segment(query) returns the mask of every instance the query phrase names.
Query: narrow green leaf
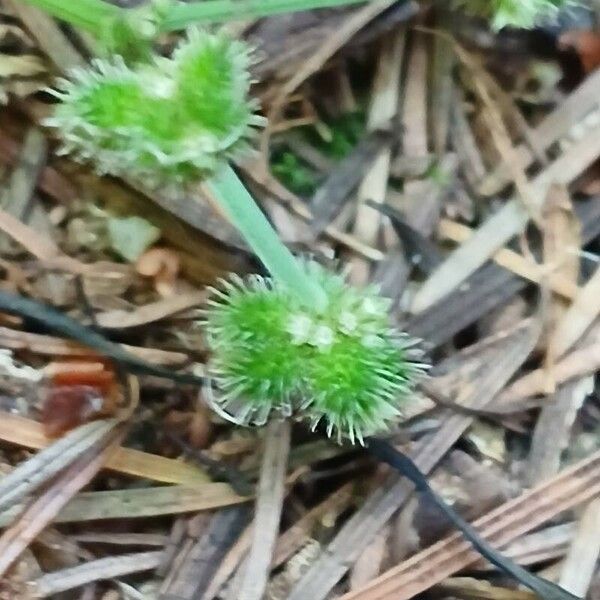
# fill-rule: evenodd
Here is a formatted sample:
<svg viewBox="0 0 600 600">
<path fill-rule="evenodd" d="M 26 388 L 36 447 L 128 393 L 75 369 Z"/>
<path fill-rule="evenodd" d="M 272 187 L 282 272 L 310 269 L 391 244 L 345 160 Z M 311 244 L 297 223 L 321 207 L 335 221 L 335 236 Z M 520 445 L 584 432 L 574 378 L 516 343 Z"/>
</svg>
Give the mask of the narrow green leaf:
<svg viewBox="0 0 600 600">
<path fill-rule="evenodd" d="M 299 301 L 309 307 L 315 307 L 319 310 L 324 309 L 327 303 L 325 292 L 321 288 L 301 267 L 289 250 L 281 241 L 272 227 L 232 168 L 227 164 L 207 184 L 214 197 L 231 221 L 235 225 L 274 279 L 285 285 L 295 294 Z"/>
<path fill-rule="evenodd" d="M 322 8 L 342 6 L 366 2 L 363 0 L 203 0 L 205 1 L 186 4 L 180 2 L 167 10 L 162 23 L 163 30 L 173 30 L 182 29 L 193 23 L 208 22 L 217 22 L 257 18 L 284 13 Z"/>
<path fill-rule="evenodd" d="M 123 10 L 102 0 L 26 0 L 26 2 L 45 11 L 54 17 L 69 23 L 77 27 L 96 33 L 106 25 L 109 20 L 117 18 L 119 15 L 124 14 Z"/>
</svg>

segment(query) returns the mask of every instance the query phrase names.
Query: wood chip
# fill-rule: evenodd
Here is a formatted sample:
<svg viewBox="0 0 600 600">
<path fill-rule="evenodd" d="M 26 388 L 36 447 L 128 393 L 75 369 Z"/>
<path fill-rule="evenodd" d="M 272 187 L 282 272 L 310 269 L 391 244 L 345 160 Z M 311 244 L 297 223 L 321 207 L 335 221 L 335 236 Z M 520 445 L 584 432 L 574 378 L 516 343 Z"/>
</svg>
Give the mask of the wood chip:
<svg viewBox="0 0 600 600">
<path fill-rule="evenodd" d="M 379 575 L 387 552 L 387 542 L 390 535 L 390 526 L 388 525 L 381 530 L 364 550 L 355 562 L 350 572 L 349 581 L 349 586 L 351 590 L 359 589 L 363 587 L 370 581 Z"/>
<path fill-rule="evenodd" d="M 291 428 L 289 420 L 273 420 L 266 426 L 265 445 L 257 493 L 256 512 L 254 521 L 253 536 L 248 557 L 241 567 L 239 589 L 234 585 L 228 597 L 244 600 L 261 600 L 265 592 L 276 542 L 279 530 L 281 514 L 285 492 L 285 477 L 290 444 Z"/>
</svg>

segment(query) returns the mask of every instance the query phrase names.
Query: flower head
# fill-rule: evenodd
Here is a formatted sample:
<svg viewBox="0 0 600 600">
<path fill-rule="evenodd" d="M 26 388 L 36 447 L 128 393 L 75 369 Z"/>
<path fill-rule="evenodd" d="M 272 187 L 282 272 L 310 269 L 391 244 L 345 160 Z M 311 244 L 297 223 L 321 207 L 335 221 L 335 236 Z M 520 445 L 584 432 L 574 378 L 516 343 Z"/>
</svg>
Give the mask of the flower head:
<svg viewBox="0 0 600 600">
<path fill-rule="evenodd" d="M 314 428 L 322 421 L 328 434 L 355 440 L 384 429 L 389 422 L 399 416 L 402 404 L 425 368 L 417 359 L 412 340 L 394 330 L 389 323 L 387 301 L 379 296 L 375 287 L 360 289 L 349 286 L 341 275 L 330 272 L 313 261 L 305 261 L 302 266 L 321 284 L 328 297 L 327 309 L 323 312 L 308 309 L 295 300 L 286 288 L 270 279 L 254 276 L 246 280 L 236 277 L 223 282 L 222 288 L 213 291 L 206 314 L 207 339 L 212 352 L 209 370 L 219 391 L 213 402 L 239 424 L 263 423 L 274 410 L 288 416 L 293 413 L 309 420 Z"/>
<path fill-rule="evenodd" d="M 535 27 L 540 21 L 555 16 L 562 7 L 570 4 L 572 0 L 457 0 L 457 4 L 471 14 L 490 19 L 493 29 L 499 30 L 507 26 L 526 29 Z"/>
<path fill-rule="evenodd" d="M 223 160 L 232 158 L 249 147 L 247 142 L 253 127 L 262 124 L 261 118 L 253 114 L 258 106 L 248 96 L 250 84 L 249 72 L 250 50 L 242 43 L 222 35 L 192 29 L 170 58 L 156 58 L 151 62 L 131 68 L 118 56 L 110 60 L 95 60 L 89 69 L 74 69 L 69 79 L 60 80 L 55 94 L 61 101 L 52 117 L 46 120 L 46 124 L 56 128 L 63 141 L 62 153 L 71 153 L 84 162 L 94 160 L 100 173 L 132 176 L 152 185 L 164 183 L 183 183 L 210 175 Z"/>
</svg>

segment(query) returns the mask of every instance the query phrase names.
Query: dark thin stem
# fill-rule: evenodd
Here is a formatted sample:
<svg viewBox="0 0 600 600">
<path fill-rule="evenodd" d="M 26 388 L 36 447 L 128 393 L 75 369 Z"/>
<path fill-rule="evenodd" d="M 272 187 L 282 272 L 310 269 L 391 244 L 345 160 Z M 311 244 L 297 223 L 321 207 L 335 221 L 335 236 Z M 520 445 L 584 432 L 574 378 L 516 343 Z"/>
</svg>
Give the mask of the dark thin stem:
<svg viewBox="0 0 600 600">
<path fill-rule="evenodd" d="M 218 481 L 223 481 L 229 483 L 236 493 L 242 496 L 251 496 L 254 492 L 254 488 L 243 472 L 221 461 L 216 460 L 206 455 L 207 454 L 190 446 L 179 436 L 167 432 L 166 437 L 180 448 L 186 457 L 188 457 L 205 467 L 211 477 Z"/>
<path fill-rule="evenodd" d="M 127 368 L 131 373 L 150 375 L 181 383 L 199 386 L 203 385 L 205 379 L 191 374 L 174 372 L 165 367 L 151 364 L 125 350 L 119 345 L 109 340 L 92 329 L 50 306 L 30 299 L 0 291 L 0 311 L 17 315 L 40 325 L 53 333 L 77 342 L 102 354 Z"/>
<path fill-rule="evenodd" d="M 368 451 L 379 460 L 388 464 L 408 479 L 415 485 L 416 489 L 432 501 L 454 526 L 461 531 L 463 535 L 484 558 L 504 572 L 508 574 L 546 600 L 582 600 L 557 585 L 531 573 L 496 551 L 488 542 L 481 537 L 477 531 L 447 504 L 442 500 L 429 484 L 426 478 L 411 459 L 396 449 L 389 443 L 380 439 L 370 438 L 367 443 Z"/>
</svg>

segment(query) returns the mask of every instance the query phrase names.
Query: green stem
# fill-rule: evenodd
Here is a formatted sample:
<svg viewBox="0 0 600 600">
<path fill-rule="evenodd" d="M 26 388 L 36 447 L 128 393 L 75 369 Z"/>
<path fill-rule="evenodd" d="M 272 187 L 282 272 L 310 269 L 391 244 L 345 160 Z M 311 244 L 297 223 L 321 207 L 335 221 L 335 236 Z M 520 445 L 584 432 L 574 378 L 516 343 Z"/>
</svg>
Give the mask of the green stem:
<svg viewBox="0 0 600 600">
<path fill-rule="evenodd" d="M 183 29 L 192 24 L 256 18 L 290 12 L 363 3 L 367 0 L 204 0 L 190 3 L 176 2 L 166 8 L 160 19 L 162 31 L 170 31 Z M 103 29 L 103 25 L 109 24 L 111 19 L 124 18 L 129 13 L 133 13 L 137 9 L 122 9 L 110 4 L 104 0 L 23 0 L 28 3 L 42 9 L 57 18 L 93 33 Z"/>
<path fill-rule="evenodd" d="M 321 8 L 347 5 L 365 2 L 365 0 L 205 0 L 201 2 L 193 2 L 188 4 L 180 3 L 175 4 L 167 10 L 161 27 L 166 31 L 182 29 L 193 23 L 200 22 L 217 22 L 265 17 L 276 14 Z"/>
<path fill-rule="evenodd" d="M 93 33 L 103 30 L 105 25 L 120 15 L 124 14 L 124 10 L 108 3 L 102 0 L 26 0 L 26 2 L 39 8 L 45 11 L 54 17 L 69 23 L 76 27 L 87 30 Z"/>
<path fill-rule="evenodd" d="M 211 179 L 206 182 L 215 199 L 231 221 L 235 225 L 274 279 L 287 286 L 303 304 L 311 308 L 324 309 L 327 303 L 326 296 L 320 285 L 305 272 L 286 246 L 282 242 L 233 169 L 227 164 Z"/>
</svg>

